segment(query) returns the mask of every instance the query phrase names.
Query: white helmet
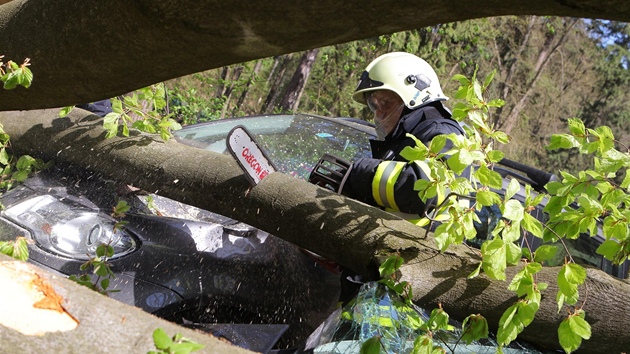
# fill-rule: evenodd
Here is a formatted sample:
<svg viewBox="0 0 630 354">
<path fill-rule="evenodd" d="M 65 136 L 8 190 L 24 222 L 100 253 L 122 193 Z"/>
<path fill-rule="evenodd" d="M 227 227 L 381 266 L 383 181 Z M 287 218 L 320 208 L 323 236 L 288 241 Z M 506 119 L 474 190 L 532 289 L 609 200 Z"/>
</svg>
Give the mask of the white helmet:
<svg viewBox="0 0 630 354">
<path fill-rule="evenodd" d="M 353 100 L 366 105 L 365 92 L 385 89 L 395 92 L 409 109 L 414 109 L 435 101 L 448 100 L 441 88 L 437 75 L 431 66 L 424 60 L 412 54 L 403 52 L 392 52 L 380 56 L 371 62 L 363 73 L 353 96 Z"/>
</svg>

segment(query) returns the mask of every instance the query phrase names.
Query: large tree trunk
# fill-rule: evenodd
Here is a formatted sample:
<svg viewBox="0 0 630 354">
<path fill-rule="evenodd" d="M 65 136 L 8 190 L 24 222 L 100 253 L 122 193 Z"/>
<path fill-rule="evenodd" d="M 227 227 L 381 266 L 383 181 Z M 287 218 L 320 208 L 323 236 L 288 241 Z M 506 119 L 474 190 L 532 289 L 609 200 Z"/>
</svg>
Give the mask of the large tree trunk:
<svg viewBox="0 0 630 354">
<path fill-rule="evenodd" d="M 260 58 L 300 51 L 422 27 L 474 18 L 504 15 L 548 15 L 597 18 L 630 21 L 630 7 L 625 0 L 573 0 L 559 1 L 535 0 L 524 2 L 520 0 L 505 0 L 498 6 L 495 0 L 470 1 L 466 0 L 437 1 L 427 0 L 379 1 L 370 3 L 368 11 L 363 0 L 323 0 L 311 2 L 289 0 L 252 2 L 248 0 L 218 1 L 179 0 L 173 1 L 126 0 L 88 1 L 81 0 L 41 1 L 15 0 L 0 6 L 0 55 L 17 62 L 30 57 L 37 74 L 30 90 L 0 91 L 0 110 L 31 109 L 64 106 L 109 98 L 155 83 L 196 72 Z"/>
<path fill-rule="evenodd" d="M 517 300 L 514 294 L 507 290 L 507 283 L 490 280 L 485 275 L 468 281 L 466 277 L 479 261 L 476 252 L 464 247 L 454 247 L 443 253 L 437 251 L 431 234 L 427 238 L 424 230 L 390 214 L 281 173 L 273 173 L 248 192 L 249 184 L 232 157 L 203 151 L 182 145 L 174 141 L 164 142 L 140 134 L 127 138 L 104 139 L 105 134 L 99 118 L 77 108 L 67 118 L 55 119 L 58 109 L 0 113 L 0 121 L 13 139 L 13 146 L 21 152 L 64 163 L 71 163 L 95 170 L 107 176 L 174 199 L 237 219 L 267 231 L 290 242 L 325 256 L 360 274 L 373 275 L 380 259 L 395 252 L 399 253 L 407 260 L 402 272 L 403 279 L 410 281 L 414 289 L 414 301 L 423 306 L 430 308 L 440 303 L 453 317 L 461 319 L 471 313 L 483 313 L 495 330 L 502 312 Z M 585 309 L 593 332 L 592 339 L 583 343 L 582 352 L 621 352 L 630 348 L 630 332 L 626 331 L 630 315 L 630 284 L 612 277 L 598 270 L 590 269 L 586 285 L 588 293 Z M 565 314 L 558 314 L 555 302 L 556 268 L 545 268 L 537 275 L 538 281 L 550 283 L 550 288 L 543 293 L 543 303 L 535 320 L 520 338 L 550 348 L 559 348 L 555 330 Z M 517 270 L 516 266 L 507 272 L 513 275 Z"/>
</svg>

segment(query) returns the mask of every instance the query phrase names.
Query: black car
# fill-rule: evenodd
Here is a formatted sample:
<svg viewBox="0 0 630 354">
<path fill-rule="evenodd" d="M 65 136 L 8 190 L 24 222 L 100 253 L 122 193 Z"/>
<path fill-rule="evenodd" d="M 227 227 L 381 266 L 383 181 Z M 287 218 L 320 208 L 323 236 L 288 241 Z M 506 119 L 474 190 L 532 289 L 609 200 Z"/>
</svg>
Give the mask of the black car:
<svg viewBox="0 0 630 354">
<path fill-rule="evenodd" d="M 114 247 L 114 256 L 109 259 L 115 278 L 110 288 L 119 291 L 109 294 L 114 298 L 175 322 L 206 329 L 249 349 L 265 352 L 273 348 L 297 347 L 335 309 L 339 296 L 339 276 L 310 253 L 268 233 L 232 219 L 152 194 L 136 191 L 93 173 L 70 166 L 59 166 L 38 173 L 19 186 L 3 195 L 1 201 L 5 208 L 0 215 L 0 233 L 5 241 L 24 234 L 34 241 L 30 248 L 30 261 L 62 275 L 83 274 L 80 265 L 93 256 L 98 244 L 107 243 Z M 347 118 L 330 118 L 299 114 L 258 116 L 227 119 L 188 126 L 176 132 L 174 137 L 181 143 L 227 155 L 226 136 L 237 125 L 245 126 L 255 137 L 280 172 L 307 179 L 322 154 L 328 153 L 350 161 L 370 156 L 369 139 L 376 137 L 373 127 L 365 122 Z M 593 251 L 601 240 L 585 236 L 572 244 L 583 254 L 582 260 L 619 277 L 627 275 L 627 266 L 613 267 Z M 124 219 L 127 223 L 122 231 L 112 232 L 116 220 L 111 217 L 111 209 L 121 199 L 133 206 Z M 504 167 L 504 176 L 535 184 L 540 171 Z M 538 217 L 545 218 L 540 208 Z"/>
</svg>

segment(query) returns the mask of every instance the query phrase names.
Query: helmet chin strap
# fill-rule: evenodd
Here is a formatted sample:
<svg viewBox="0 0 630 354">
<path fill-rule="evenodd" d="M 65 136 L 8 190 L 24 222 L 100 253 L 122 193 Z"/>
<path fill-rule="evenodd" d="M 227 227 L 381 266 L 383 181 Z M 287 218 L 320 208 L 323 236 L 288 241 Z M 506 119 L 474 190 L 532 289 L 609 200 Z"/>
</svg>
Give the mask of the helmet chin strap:
<svg viewBox="0 0 630 354">
<path fill-rule="evenodd" d="M 383 119 L 378 119 L 374 118 L 376 129 L 377 136 L 377 140 L 383 141 L 387 135 L 392 131 L 396 124 L 390 126 L 386 123 L 388 123 L 395 119 L 397 123 L 397 121 L 401 116 L 405 106 L 402 102 L 397 108 L 393 110 Z M 399 112 L 399 115 L 395 114 Z"/>
</svg>

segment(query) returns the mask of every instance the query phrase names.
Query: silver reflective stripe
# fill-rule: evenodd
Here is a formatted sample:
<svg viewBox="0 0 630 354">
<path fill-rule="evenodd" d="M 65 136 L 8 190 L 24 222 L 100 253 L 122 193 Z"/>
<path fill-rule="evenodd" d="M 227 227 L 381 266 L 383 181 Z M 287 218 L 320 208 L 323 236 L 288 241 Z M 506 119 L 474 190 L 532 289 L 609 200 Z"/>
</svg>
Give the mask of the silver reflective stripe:
<svg viewBox="0 0 630 354">
<path fill-rule="evenodd" d="M 382 175 L 378 185 L 378 192 L 384 205 L 383 206 L 396 209 L 398 207 L 392 204 L 387 196 L 387 189 L 389 178 L 392 174 L 397 164 L 393 161 L 389 161 L 389 162 L 383 171 L 383 175 Z"/>
</svg>

